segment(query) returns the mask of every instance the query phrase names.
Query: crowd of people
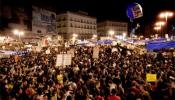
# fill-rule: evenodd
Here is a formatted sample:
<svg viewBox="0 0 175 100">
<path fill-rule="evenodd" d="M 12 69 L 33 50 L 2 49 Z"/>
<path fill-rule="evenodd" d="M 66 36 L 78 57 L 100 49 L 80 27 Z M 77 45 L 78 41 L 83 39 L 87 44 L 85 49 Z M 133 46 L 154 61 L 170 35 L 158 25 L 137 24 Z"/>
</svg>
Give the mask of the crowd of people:
<svg viewBox="0 0 175 100">
<path fill-rule="evenodd" d="M 0 100 L 175 100 L 175 56 L 173 56 L 173 52 L 175 52 L 175 50 L 167 51 L 160 51 L 155 53 L 146 53 L 141 55 L 137 52 L 133 50 L 130 50 L 124 47 L 116 46 L 115 47 L 109 46 L 99 46 L 99 58 L 93 58 L 93 47 L 74 47 L 75 55 L 72 59 L 72 64 L 67 66 L 56 66 L 56 59 L 59 50 L 53 49 L 50 50 L 50 54 L 46 54 L 45 51 L 37 52 L 28 52 L 22 56 L 17 59 L 14 57 L 0 59 Z M 147 73 L 157 74 L 157 80 L 154 82 L 147 82 L 146 77 Z M 115 51 L 111 50 L 116 47 Z M 64 49 L 63 51 L 68 51 Z"/>
</svg>

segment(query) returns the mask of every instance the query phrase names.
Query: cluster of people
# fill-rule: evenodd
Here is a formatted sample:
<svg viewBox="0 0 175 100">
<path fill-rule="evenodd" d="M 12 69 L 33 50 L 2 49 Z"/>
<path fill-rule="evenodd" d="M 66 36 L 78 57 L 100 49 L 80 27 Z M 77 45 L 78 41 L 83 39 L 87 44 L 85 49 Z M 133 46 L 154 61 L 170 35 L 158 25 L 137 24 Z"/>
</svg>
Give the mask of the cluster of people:
<svg viewBox="0 0 175 100">
<path fill-rule="evenodd" d="M 0 59 L 0 100 L 175 100 L 175 57 L 172 55 L 175 50 L 167 51 L 169 52 L 160 51 L 155 54 L 151 53 L 146 53 L 141 55 L 133 50 L 130 50 L 124 47 L 116 46 L 114 47 L 110 46 L 99 46 L 99 54 L 98 58 L 93 58 L 93 47 L 75 47 L 73 48 L 75 52 L 74 57 L 72 57 L 72 64 L 67 66 L 55 66 L 58 52 L 55 48 L 50 50 L 50 54 L 46 54 L 45 51 L 37 52 L 29 52 L 24 55 L 17 60 L 13 57 Z M 154 82 L 147 82 L 146 77 L 146 73 L 157 74 L 157 80 Z M 111 50 L 115 48 L 115 51 Z M 166 52 L 169 55 L 165 55 Z M 68 51 L 64 49 L 63 51 Z"/>
</svg>

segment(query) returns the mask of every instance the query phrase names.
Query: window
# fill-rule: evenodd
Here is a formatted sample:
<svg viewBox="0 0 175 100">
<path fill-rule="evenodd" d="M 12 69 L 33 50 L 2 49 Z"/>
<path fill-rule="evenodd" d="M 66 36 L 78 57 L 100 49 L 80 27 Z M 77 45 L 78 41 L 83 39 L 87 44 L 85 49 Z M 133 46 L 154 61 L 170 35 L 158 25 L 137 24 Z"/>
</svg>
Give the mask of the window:
<svg viewBox="0 0 175 100">
<path fill-rule="evenodd" d="M 74 19 L 75 22 L 77 22 L 77 19 Z"/>
<path fill-rule="evenodd" d="M 77 28 L 77 25 L 75 23 L 74 27 Z"/>
<path fill-rule="evenodd" d="M 57 19 L 56 18 L 54 14 L 51 14 L 52 21 L 53 20 Z"/>
<path fill-rule="evenodd" d="M 86 29 L 86 25 L 84 25 L 84 29 Z"/>
<path fill-rule="evenodd" d="M 84 28 L 82 24 L 81 27 L 82 28 Z"/>
<path fill-rule="evenodd" d="M 67 19 L 64 17 L 63 16 L 62 21 L 65 21 Z"/>
<path fill-rule="evenodd" d="M 73 21 L 71 17 L 70 20 L 71 21 Z"/>
<path fill-rule="evenodd" d="M 66 25 L 64 24 L 62 24 L 62 27 L 66 27 Z"/>
<path fill-rule="evenodd" d="M 61 26 L 59 25 L 56 27 L 59 28 Z"/>
<path fill-rule="evenodd" d="M 87 28 L 88 29 L 90 29 L 88 25 Z"/>
<path fill-rule="evenodd" d="M 80 22 L 79 18 L 78 20 L 77 18 L 77 22 Z"/>
<path fill-rule="evenodd" d="M 42 33 L 41 30 L 37 30 L 37 33 Z"/>
<path fill-rule="evenodd" d="M 94 26 L 94 29 L 96 29 L 96 26 Z"/>
<path fill-rule="evenodd" d="M 74 24 L 70 23 L 70 27 L 73 27 L 73 25 Z"/>
<path fill-rule="evenodd" d="M 59 23 L 60 19 L 60 18 L 58 18 L 57 20 Z"/>
</svg>

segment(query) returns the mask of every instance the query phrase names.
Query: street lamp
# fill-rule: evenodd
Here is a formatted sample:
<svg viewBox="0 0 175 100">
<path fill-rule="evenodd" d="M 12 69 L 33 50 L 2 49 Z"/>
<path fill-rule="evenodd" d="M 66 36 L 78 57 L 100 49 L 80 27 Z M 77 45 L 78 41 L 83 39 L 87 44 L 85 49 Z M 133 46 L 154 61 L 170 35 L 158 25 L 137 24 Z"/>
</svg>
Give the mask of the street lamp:
<svg viewBox="0 0 175 100">
<path fill-rule="evenodd" d="M 161 28 L 160 26 L 156 26 L 155 28 L 154 26 L 154 30 L 158 31 L 162 29 Z"/>
<path fill-rule="evenodd" d="M 112 39 L 112 35 L 113 36 L 115 32 L 112 30 L 111 30 L 108 32 Z M 109 37 L 109 36 L 108 35 L 108 37 Z"/>
<path fill-rule="evenodd" d="M 165 29 L 167 35 L 168 25 L 168 18 L 169 18 L 173 17 L 174 13 L 170 11 L 163 11 L 165 12 L 161 12 L 159 15 L 159 18 L 165 18 L 166 24 L 166 31 Z"/>
<path fill-rule="evenodd" d="M 163 27 L 166 23 L 163 21 L 159 21 L 155 23 L 155 24 L 154 30 L 156 30 L 158 34 L 158 31 L 162 29 L 162 25 Z M 160 32 L 161 36 L 163 36 L 163 32 Z"/>
<path fill-rule="evenodd" d="M 18 36 L 19 40 L 21 40 L 21 36 L 25 34 L 24 33 L 23 31 L 20 31 L 16 29 L 13 31 L 14 34 Z"/>
<path fill-rule="evenodd" d="M 155 26 L 160 26 L 161 27 L 165 25 L 165 22 L 163 21 L 159 21 L 155 23 Z"/>
<path fill-rule="evenodd" d="M 156 26 L 155 25 L 154 30 L 157 31 L 157 33 L 155 35 L 156 38 L 158 38 L 158 31 L 161 30 L 161 26 Z"/>
<path fill-rule="evenodd" d="M 159 15 L 159 18 L 165 18 L 166 22 L 168 21 L 168 18 L 172 17 L 174 15 L 173 12 L 169 11 L 163 11 L 165 12 L 161 12 Z"/>
</svg>

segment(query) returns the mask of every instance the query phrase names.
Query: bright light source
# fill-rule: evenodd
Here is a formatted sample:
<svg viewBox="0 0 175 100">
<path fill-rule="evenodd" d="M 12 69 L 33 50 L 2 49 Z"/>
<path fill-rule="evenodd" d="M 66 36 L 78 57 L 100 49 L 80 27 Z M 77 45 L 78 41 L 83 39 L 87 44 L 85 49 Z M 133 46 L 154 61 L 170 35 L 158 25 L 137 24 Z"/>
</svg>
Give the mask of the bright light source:
<svg viewBox="0 0 175 100">
<path fill-rule="evenodd" d="M 20 32 L 16 29 L 12 32 L 16 35 L 20 34 L 18 33 Z"/>
<path fill-rule="evenodd" d="M 161 27 L 159 26 L 155 27 L 154 26 L 154 30 L 158 30 L 157 31 L 161 29 Z"/>
<path fill-rule="evenodd" d="M 22 31 L 20 31 L 16 29 L 12 31 L 14 32 L 13 33 L 16 35 L 24 35 L 24 32 Z"/>
<path fill-rule="evenodd" d="M 114 35 L 114 31 L 112 30 L 110 30 L 109 33 L 111 36 Z"/>
<path fill-rule="evenodd" d="M 160 22 L 156 22 L 155 25 L 157 26 L 161 26 L 165 25 L 165 22 L 163 21 L 158 21 Z"/>
<path fill-rule="evenodd" d="M 78 35 L 77 34 L 73 34 L 73 37 L 78 37 Z"/>
<path fill-rule="evenodd" d="M 97 35 L 95 34 L 94 33 L 93 38 L 97 38 Z"/>
<path fill-rule="evenodd" d="M 19 32 L 20 35 L 24 35 L 24 32 L 20 31 L 22 32 Z"/>
<path fill-rule="evenodd" d="M 159 17 L 162 18 L 172 17 L 173 16 L 173 12 L 169 11 L 165 11 L 165 12 L 160 13 Z"/>
</svg>

